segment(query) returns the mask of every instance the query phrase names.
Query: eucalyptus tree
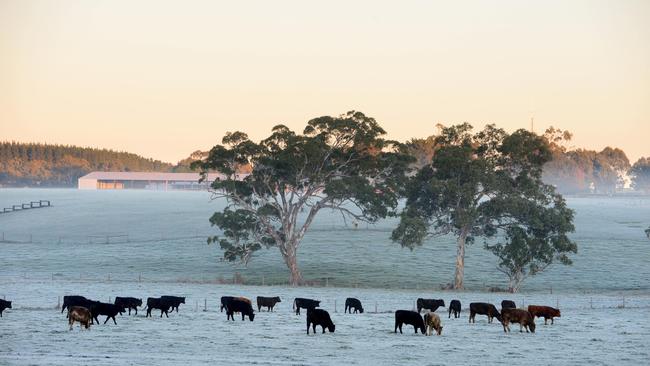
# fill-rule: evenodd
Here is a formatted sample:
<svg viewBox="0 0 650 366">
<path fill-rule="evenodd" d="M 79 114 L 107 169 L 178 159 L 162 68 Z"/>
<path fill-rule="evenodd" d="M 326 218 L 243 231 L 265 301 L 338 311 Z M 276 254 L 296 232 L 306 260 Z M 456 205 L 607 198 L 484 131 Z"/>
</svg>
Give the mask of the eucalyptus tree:
<svg viewBox="0 0 650 366">
<path fill-rule="evenodd" d="M 227 133 L 220 144 L 214 146 L 205 159 L 194 163 L 194 167 L 200 167 L 204 180 L 208 171 L 217 171 L 224 176 L 210 184 L 214 198 L 224 198 L 227 203 L 224 209 L 213 214 L 209 221 L 220 229 L 223 235 L 210 237 L 207 243 L 218 243 L 223 250 L 225 260 L 248 262 L 255 252 L 263 248 L 277 248 L 290 272 L 290 284 L 299 286 L 303 281 L 297 258 L 298 249 L 311 224 L 321 210 L 335 210 L 346 220 L 361 222 L 374 222 L 395 213 L 401 189 L 404 185 L 409 165 L 413 160 L 401 144 L 384 138 L 385 132 L 376 121 L 360 112 L 352 111 L 337 117 L 324 116 L 310 120 L 302 133 L 297 133 L 283 125 L 274 126 L 270 136 L 257 143 L 251 141 L 244 132 Z M 239 173 L 241 166 L 248 166 L 250 174 Z"/>
<path fill-rule="evenodd" d="M 461 290 L 464 286 L 464 264 L 466 245 L 481 237 L 486 241 L 486 247 L 496 254 L 508 256 L 507 252 L 517 245 L 522 245 L 521 236 L 516 228 L 524 228 L 525 233 L 538 241 L 551 238 L 554 234 L 561 236 L 573 230 L 572 221 L 572 211 L 565 207 L 562 197 L 556 194 L 552 186 L 544 184 L 541 177 L 543 165 L 552 158 L 546 139 L 521 129 L 510 135 L 490 124 L 475 134 L 471 125 L 465 124 L 443 128 L 435 140 L 436 148 L 430 164 L 420 169 L 410 180 L 406 190 L 406 204 L 400 216 L 400 222 L 392 234 L 392 239 L 404 246 L 412 249 L 423 244 L 427 238 L 451 234 L 456 237 L 456 258 L 453 288 Z M 528 250 L 523 259 L 513 258 L 519 266 L 522 262 L 530 263 L 544 259 L 547 252 Z M 573 245 L 551 246 L 551 257 L 563 261 L 566 251 L 573 252 Z M 556 229 L 557 233 L 538 230 L 538 220 L 544 225 L 551 225 L 553 221 L 567 220 L 567 224 Z M 487 239 L 498 237 L 507 240 L 500 245 L 489 245 Z M 538 242 L 530 240 L 523 243 L 526 248 Z M 499 264 L 499 269 L 507 269 L 505 264 Z M 531 207 L 537 211 L 525 211 Z"/>
</svg>

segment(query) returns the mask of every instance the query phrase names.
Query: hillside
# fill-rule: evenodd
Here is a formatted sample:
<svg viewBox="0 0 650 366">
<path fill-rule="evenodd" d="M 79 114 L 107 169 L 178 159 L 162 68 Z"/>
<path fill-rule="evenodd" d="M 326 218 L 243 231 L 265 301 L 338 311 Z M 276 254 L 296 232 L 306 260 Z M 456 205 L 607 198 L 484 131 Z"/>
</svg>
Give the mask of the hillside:
<svg viewBox="0 0 650 366">
<path fill-rule="evenodd" d="M 136 154 L 105 149 L 100 149 L 74 146 L 33 143 L 0 142 L 0 186 L 36 186 L 59 187 L 75 187 L 78 178 L 92 171 L 153 171 L 168 172 L 174 170 L 174 165 L 160 161 L 142 157 Z"/>
</svg>

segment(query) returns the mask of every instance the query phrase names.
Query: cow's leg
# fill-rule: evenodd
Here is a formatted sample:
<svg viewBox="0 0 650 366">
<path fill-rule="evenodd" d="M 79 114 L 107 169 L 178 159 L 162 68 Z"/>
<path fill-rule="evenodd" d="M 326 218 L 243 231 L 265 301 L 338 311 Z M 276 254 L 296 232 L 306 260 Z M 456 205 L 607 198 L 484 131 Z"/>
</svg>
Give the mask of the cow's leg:
<svg viewBox="0 0 650 366">
<path fill-rule="evenodd" d="M 110 316 L 107 316 L 103 324 L 106 324 L 107 322 L 110 318 Z"/>
<path fill-rule="evenodd" d="M 544 318 L 545 323 L 543 324 L 547 325 L 547 322 L 548 318 L 544 317 Z"/>
<path fill-rule="evenodd" d="M 309 329 L 310 327 L 309 320 L 307 320 L 307 334 L 309 334 Z"/>
<path fill-rule="evenodd" d="M 245 319 L 245 315 L 244 312 L 241 313 L 242 317 L 242 321 L 246 320 Z"/>
<path fill-rule="evenodd" d="M 168 310 L 165 310 L 165 314 L 167 318 L 169 318 L 168 314 Z"/>
<path fill-rule="evenodd" d="M 134 307 L 135 313 L 136 317 L 138 313 L 138 311 L 137 307 Z"/>
<path fill-rule="evenodd" d="M 117 325 L 116 320 L 114 315 L 112 318 L 114 322 L 115 325 Z"/>
<path fill-rule="evenodd" d="M 323 325 L 321 325 L 322 329 L 322 333 L 325 334 L 325 326 Z"/>
<path fill-rule="evenodd" d="M 399 327 L 400 334 L 403 334 L 402 329 L 402 322 L 401 324 L 400 322 Z"/>
<path fill-rule="evenodd" d="M 74 320 L 71 318 L 69 318 L 69 330 L 71 331 L 73 330 L 73 326 Z"/>
<path fill-rule="evenodd" d="M 316 322 L 312 323 L 312 330 L 315 335 L 316 333 L 316 323 L 314 323 Z"/>
<path fill-rule="evenodd" d="M 555 318 L 551 317 L 551 322 L 552 326 L 554 323 L 554 319 Z"/>
</svg>

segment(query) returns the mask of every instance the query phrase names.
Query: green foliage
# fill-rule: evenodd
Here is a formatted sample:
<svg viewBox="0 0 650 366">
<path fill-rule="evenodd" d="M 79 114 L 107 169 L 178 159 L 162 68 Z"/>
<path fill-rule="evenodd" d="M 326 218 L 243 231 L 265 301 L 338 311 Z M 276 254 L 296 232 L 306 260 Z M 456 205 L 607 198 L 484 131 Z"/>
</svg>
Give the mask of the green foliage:
<svg viewBox="0 0 650 366">
<path fill-rule="evenodd" d="M 373 222 L 394 213 L 411 159 L 400 143 L 381 138 L 386 133 L 374 119 L 353 111 L 338 117 L 323 116 L 309 121 L 301 135 L 282 125 L 274 126 L 270 136 L 258 143 L 252 142 L 244 132 L 230 133 L 223 137 L 222 144 L 213 147 L 206 158 L 194 164 L 204 174 L 215 169 L 227 177 L 214 182 L 211 187 L 214 195 L 228 199 L 228 206 L 222 214 L 213 217 L 212 223 L 224 232 L 224 239 L 219 239 L 226 259 L 247 261 L 255 251 L 265 246 L 274 246 L 278 248 L 291 272 L 293 284 L 299 284 L 301 277 L 296 262 L 296 252 L 301 241 L 317 213 L 323 209 L 337 210 L 344 218 L 358 221 Z M 248 219 L 243 227 L 235 227 L 236 223 L 229 219 L 231 207 L 239 215 Z M 250 166 L 250 174 L 241 174 L 241 166 Z M 260 245 L 246 245 L 252 241 Z"/>
<path fill-rule="evenodd" d="M 632 178 L 632 187 L 636 190 L 642 192 L 650 193 L 650 157 L 643 157 L 638 160 L 634 164 L 630 170 L 630 174 Z"/>
<path fill-rule="evenodd" d="M 411 249 L 422 244 L 428 236 L 452 234 L 457 237 L 458 253 L 455 283 L 455 288 L 462 288 L 465 243 L 470 243 L 480 236 L 486 240 L 486 247 L 500 259 L 499 269 L 515 280 L 517 289 L 526 276 L 536 274 L 555 261 L 565 264 L 571 263 L 567 253 L 576 253 L 577 245 L 568 239 L 567 234 L 573 231 L 573 212 L 567 208 L 562 197 L 556 194 L 553 187 L 542 182 L 542 167 L 552 159 L 553 153 L 546 139 L 524 130 L 518 130 L 510 135 L 490 124 L 483 130 L 473 134 L 471 125 L 465 124 L 443 128 L 435 142 L 436 150 L 429 165 L 422 168 L 409 182 L 406 189 L 407 202 L 398 225 L 391 235 L 393 240 Z M 496 244 L 487 244 L 491 238 L 501 238 Z"/>
<path fill-rule="evenodd" d="M 30 143 L 0 142 L 0 185 L 14 185 L 21 186 L 26 185 L 49 186 L 76 186 L 78 178 L 92 171 L 168 171 L 172 168 L 171 164 L 161 162 L 157 160 L 147 159 L 134 154 L 103 149 L 84 148 L 73 146 Z"/>
</svg>

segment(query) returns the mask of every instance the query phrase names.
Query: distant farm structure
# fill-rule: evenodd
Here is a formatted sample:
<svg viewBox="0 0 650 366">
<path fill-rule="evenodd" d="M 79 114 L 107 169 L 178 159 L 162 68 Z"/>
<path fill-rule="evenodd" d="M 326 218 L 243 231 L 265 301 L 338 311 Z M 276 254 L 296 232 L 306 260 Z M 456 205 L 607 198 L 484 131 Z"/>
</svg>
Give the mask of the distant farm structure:
<svg viewBox="0 0 650 366">
<path fill-rule="evenodd" d="M 169 190 L 207 190 L 209 186 L 214 180 L 223 178 L 223 175 L 216 173 L 209 173 L 206 181 L 199 182 L 200 177 L 200 173 L 173 173 L 151 172 L 108 172 L 96 171 L 83 176 L 78 179 L 78 188 L 87 190 L 126 189 Z M 244 178 L 248 174 L 242 174 L 240 178 Z"/>
</svg>

